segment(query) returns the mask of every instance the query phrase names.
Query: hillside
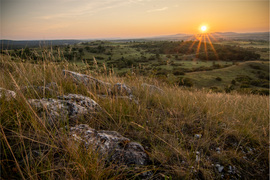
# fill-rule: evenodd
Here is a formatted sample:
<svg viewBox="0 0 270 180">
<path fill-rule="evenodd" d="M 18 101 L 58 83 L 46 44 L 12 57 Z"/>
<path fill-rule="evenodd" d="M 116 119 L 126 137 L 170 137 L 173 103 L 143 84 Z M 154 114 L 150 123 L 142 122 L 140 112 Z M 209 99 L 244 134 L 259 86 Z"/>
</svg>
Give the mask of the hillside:
<svg viewBox="0 0 270 180">
<path fill-rule="evenodd" d="M 224 179 L 269 179 L 269 98 L 265 96 L 247 94 L 243 95 L 236 93 L 228 94 L 175 86 L 151 77 L 132 74 L 120 77 L 111 69 L 106 69 L 106 66 L 93 68 L 88 63 L 79 65 L 65 61 L 55 62 L 51 54 L 47 55 L 45 60 L 33 62 L 29 58 L 24 61 L 14 61 L 12 57 L 1 54 L 0 67 L 0 79 L 1 95 L 0 99 L 1 165 L 1 178 L 24 179 Z M 249 68 L 250 62 L 245 62 L 241 64 L 222 69 L 223 73 L 232 74 L 226 79 L 222 79 L 221 83 L 228 82 L 238 74 L 232 73 L 242 68 Z M 217 75 L 210 71 L 200 75 L 196 72 L 187 75 L 200 81 Z M 260 63 L 254 62 L 264 71 Z"/>
<path fill-rule="evenodd" d="M 239 63 L 235 65 L 220 69 L 216 69 L 211 71 L 197 72 L 188 73 L 184 76 L 193 80 L 195 86 L 199 88 L 206 87 L 216 87 L 222 89 L 227 88 L 225 87 L 231 86 L 235 89 L 240 88 L 251 91 L 251 88 L 257 88 L 259 89 L 256 83 L 261 83 L 260 87 L 268 91 L 269 83 L 266 76 L 268 76 L 269 72 L 268 68 L 269 66 L 269 62 L 254 61 L 245 62 Z"/>
</svg>

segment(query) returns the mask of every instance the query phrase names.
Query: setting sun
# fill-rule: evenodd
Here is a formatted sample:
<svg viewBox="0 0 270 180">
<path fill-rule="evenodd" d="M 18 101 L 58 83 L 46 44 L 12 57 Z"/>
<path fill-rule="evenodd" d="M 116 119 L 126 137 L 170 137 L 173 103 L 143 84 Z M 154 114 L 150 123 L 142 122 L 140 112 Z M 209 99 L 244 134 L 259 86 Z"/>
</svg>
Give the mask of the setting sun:
<svg viewBox="0 0 270 180">
<path fill-rule="evenodd" d="M 207 29 L 207 27 L 205 26 L 201 26 L 201 31 L 205 32 Z"/>
</svg>

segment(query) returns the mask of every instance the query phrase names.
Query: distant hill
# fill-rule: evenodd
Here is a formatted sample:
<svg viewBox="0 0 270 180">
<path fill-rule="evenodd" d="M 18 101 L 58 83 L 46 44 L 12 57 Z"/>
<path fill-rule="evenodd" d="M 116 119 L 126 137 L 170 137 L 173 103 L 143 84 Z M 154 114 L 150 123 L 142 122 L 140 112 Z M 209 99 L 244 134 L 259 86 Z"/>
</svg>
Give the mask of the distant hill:
<svg viewBox="0 0 270 180">
<path fill-rule="evenodd" d="M 90 39 L 78 40 L 74 39 L 72 40 L 23 40 L 19 41 L 9 40 L 0 40 L 0 49 L 19 49 L 29 47 L 39 47 L 59 45 L 72 45 L 77 43 L 91 41 L 95 39 Z M 263 32 L 247 33 L 225 32 L 216 32 L 211 34 L 211 41 L 235 40 L 248 40 L 265 41 L 269 41 L 269 32 Z M 195 34 L 175 34 L 176 35 L 153 36 L 155 37 L 133 38 L 124 39 L 118 38 L 120 39 L 114 38 L 102 38 L 102 40 L 118 41 L 122 42 L 135 41 L 169 41 L 194 40 L 195 38 Z M 214 38 L 212 38 L 213 35 Z"/>
<path fill-rule="evenodd" d="M 269 41 L 269 32 L 263 32 L 247 33 L 243 33 L 227 32 L 217 32 L 213 33 L 214 37 L 216 35 L 217 37 L 225 39 L 234 40 L 258 40 Z"/>
<path fill-rule="evenodd" d="M 210 34 L 215 38 L 211 38 L 212 41 L 218 40 L 216 41 L 229 40 L 252 40 L 265 41 L 269 41 L 269 32 L 264 32 L 246 33 L 227 32 L 216 32 Z M 153 37 L 147 38 L 145 39 L 158 40 L 168 40 L 172 41 L 177 40 L 194 40 L 195 36 L 194 34 L 174 34 L 176 35 L 172 35 Z"/>
<path fill-rule="evenodd" d="M 58 45 L 70 45 L 78 43 L 83 41 L 85 40 L 24 40 L 20 41 L 6 40 L 0 40 L 0 49 L 19 49 L 29 47 L 40 47 Z"/>
</svg>

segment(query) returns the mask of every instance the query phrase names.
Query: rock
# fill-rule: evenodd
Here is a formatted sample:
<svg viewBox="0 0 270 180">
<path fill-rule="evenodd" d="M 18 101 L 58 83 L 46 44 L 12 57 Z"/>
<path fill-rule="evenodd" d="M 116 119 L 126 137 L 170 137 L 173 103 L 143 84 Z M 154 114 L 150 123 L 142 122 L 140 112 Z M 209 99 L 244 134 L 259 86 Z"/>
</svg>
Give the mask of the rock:
<svg viewBox="0 0 270 180">
<path fill-rule="evenodd" d="M 223 171 L 224 167 L 224 166 L 219 165 L 221 164 L 217 164 L 215 165 L 219 172 L 221 173 Z"/>
<path fill-rule="evenodd" d="M 86 85 L 96 85 L 97 87 L 101 87 L 102 90 L 107 92 L 107 94 L 120 95 L 125 95 L 129 96 L 132 95 L 132 90 L 127 85 L 119 83 L 114 84 L 113 89 L 114 90 L 111 90 L 111 86 L 112 86 L 110 83 L 104 82 L 95 78 L 91 77 L 91 76 L 74 72 L 73 71 L 63 70 L 64 75 L 70 75 L 76 82 L 83 83 Z"/>
<path fill-rule="evenodd" d="M 236 167 L 234 165 L 232 168 L 231 164 L 228 168 L 228 173 L 233 174 L 237 173 L 236 172 Z"/>
<path fill-rule="evenodd" d="M 119 83 L 115 83 L 117 84 L 114 84 L 113 93 L 116 95 L 125 95 L 129 96 L 133 94 L 132 93 L 131 87 L 130 89 L 127 85 Z"/>
<path fill-rule="evenodd" d="M 76 82 L 83 83 L 86 85 L 95 84 L 93 85 L 100 86 L 111 87 L 111 84 L 106 82 L 104 82 L 95 78 L 92 77 L 88 75 L 77 73 L 72 71 L 64 70 L 63 71 L 64 75 L 70 75 Z"/>
<path fill-rule="evenodd" d="M 70 128 L 70 135 L 72 139 L 76 142 L 84 144 L 87 149 L 90 148 L 97 152 L 103 157 L 105 157 L 107 161 L 112 162 L 117 164 L 134 165 L 149 165 L 149 158 L 144 149 L 141 145 L 135 142 L 131 142 L 129 139 L 124 137 L 117 132 L 113 131 L 98 131 L 89 127 L 88 125 L 82 124 Z"/>
<path fill-rule="evenodd" d="M 200 152 L 198 151 L 196 151 L 196 162 L 199 162 L 200 160 Z"/>
<path fill-rule="evenodd" d="M 101 110 L 101 108 L 95 101 L 88 97 L 82 95 L 74 94 L 67 94 L 69 95 L 58 96 L 58 99 L 64 100 L 68 102 L 72 102 L 77 104 L 87 109 L 87 111 L 97 111 Z"/>
<path fill-rule="evenodd" d="M 96 112 L 97 111 L 101 110 L 100 106 L 93 100 L 88 97 L 80 95 L 74 94 L 68 94 L 70 95 L 63 96 L 59 96 L 58 99 L 50 99 L 52 98 L 46 99 L 47 98 L 39 99 L 29 99 L 28 102 L 33 106 L 38 109 L 40 118 L 41 117 L 43 117 L 43 112 L 45 112 L 49 126 L 57 125 L 58 127 L 59 123 L 67 121 L 68 119 L 73 120 L 75 120 L 84 115 Z"/>
<path fill-rule="evenodd" d="M 145 83 L 141 84 L 142 87 L 146 89 L 149 89 L 149 92 L 152 93 L 156 92 L 161 93 L 162 93 L 163 95 L 164 91 L 156 86 Z"/>
<path fill-rule="evenodd" d="M 45 86 L 52 89 L 58 89 L 58 87 L 57 83 L 53 82 L 50 83 Z"/>
<path fill-rule="evenodd" d="M 194 137 L 198 139 L 200 139 L 202 136 L 202 134 L 195 134 Z"/>
<path fill-rule="evenodd" d="M 11 98 L 16 98 L 16 93 L 13 91 L 5 89 L 0 87 L 0 98 L 5 97 L 6 100 L 11 100 Z"/>
</svg>

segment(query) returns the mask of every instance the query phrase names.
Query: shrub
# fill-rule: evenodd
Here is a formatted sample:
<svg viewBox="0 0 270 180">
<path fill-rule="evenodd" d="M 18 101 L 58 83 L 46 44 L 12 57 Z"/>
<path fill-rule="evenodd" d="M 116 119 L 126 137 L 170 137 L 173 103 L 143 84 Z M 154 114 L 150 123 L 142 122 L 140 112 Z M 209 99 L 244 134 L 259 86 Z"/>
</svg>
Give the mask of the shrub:
<svg viewBox="0 0 270 180">
<path fill-rule="evenodd" d="M 252 92 L 250 93 L 254 94 L 263 95 L 267 95 L 268 97 L 269 93 L 269 90 L 264 89 L 260 89 L 258 90 L 252 90 Z"/>
<path fill-rule="evenodd" d="M 246 82 L 244 83 L 249 84 L 249 82 L 253 79 L 248 76 L 242 75 L 236 75 L 238 76 L 234 79 L 238 82 Z"/>
<path fill-rule="evenodd" d="M 242 84 L 241 83 L 240 88 L 249 88 L 251 86 L 248 84 Z"/>
<path fill-rule="evenodd" d="M 236 85 L 236 81 L 233 79 L 231 82 L 232 85 Z"/>
<path fill-rule="evenodd" d="M 228 85 L 228 86 L 224 88 L 224 89 L 226 93 L 230 93 L 231 91 L 235 89 L 233 85 Z"/>
<path fill-rule="evenodd" d="M 262 68 L 260 66 L 251 64 L 249 66 L 253 69 L 261 70 L 260 69 Z"/>
<path fill-rule="evenodd" d="M 193 82 L 191 78 L 180 78 L 180 80 L 178 84 L 180 85 L 178 86 L 183 86 L 192 87 L 193 86 Z"/>
<path fill-rule="evenodd" d="M 185 75 L 185 72 L 177 70 L 175 71 L 173 71 L 173 73 L 175 76 L 180 75 Z"/>
<path fill-rule="evenodd" d="M 257 80 L 253 80 L 249 83 L 254 86 L 261 87 L 269 88 L 269 81 L 263 79 L 259 79 Z"/>
<path fill-rule="evenodd" d="M 216 77 L 217 82 L 218 81 L 222 81 L 222 78 L 218 77 Z"/>
</svg>

